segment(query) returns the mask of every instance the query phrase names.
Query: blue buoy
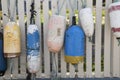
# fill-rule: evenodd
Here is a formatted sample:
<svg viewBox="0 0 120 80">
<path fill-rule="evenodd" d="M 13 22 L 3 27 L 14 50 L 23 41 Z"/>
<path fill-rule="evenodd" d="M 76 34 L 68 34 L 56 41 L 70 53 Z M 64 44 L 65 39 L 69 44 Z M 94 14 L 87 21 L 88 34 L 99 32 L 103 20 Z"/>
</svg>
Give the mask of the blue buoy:
<svg viewBox="0 0 120 80">
<path fill-rule="evenodd" d="M 65 61 L 68 63 L 74 64 L 78 64 L 78 63 L 83 61 L 84 57 L 84 53 L 85 45 L 84 47 L 85 43 L 85 35 L 83 29 L 79 26 L 74 24 L 76 24 L 73 20 L 73 25 L 68 28 L 65 33 L 65 41 L 64 45 L 65 55 Z"/>
<path fill-rule="evenodd" d="M 7 68 L 7 64 L 6 59 L 4 56 L 3 49 L 3 35 L 0 31 L 0 76 L 3 76 Z"/>
<path fill-rule="evenodd" d="M 27 31 L 27 61 L 28 71 L 31 73 L 35 73 L 39 71 L 40 65 L 40 38 L 38 28 L 36 25 L 29 25 Z"/>
</svg>

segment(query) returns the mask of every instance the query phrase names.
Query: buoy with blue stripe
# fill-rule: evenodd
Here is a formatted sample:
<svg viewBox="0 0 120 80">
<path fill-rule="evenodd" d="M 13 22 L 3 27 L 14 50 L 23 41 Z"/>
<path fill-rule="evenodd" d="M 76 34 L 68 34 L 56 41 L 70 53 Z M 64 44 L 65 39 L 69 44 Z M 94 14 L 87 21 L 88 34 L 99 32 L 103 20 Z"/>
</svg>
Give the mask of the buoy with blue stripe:
<svg viewBox="0 0 120 80">
<path fill-rule="evenodd" d="M 4 56 L 3 49 L 3 35 L 1 31 L 0 33 L 0 76 L 3 76 L 7 68 L 7 64 L 6 59 Z"/>
<path fill-rule="evenodd" d="M 83 62 L 84 58 L 84 57 L 85 43 L 84 45 L 85 41 L 85 37 L 84 32 L 82 28 L 80 26 L 76 25 L 76 20 L 75 22 L 76 19 L 74 15 L 73 18 L 73 22 L 72 26 L 71 26 L 66 30 L 65 35 L 64 49 L 65 53 L 64 51 L 65 55 L 65 61 L 68 63 L 70 63 L 74 65 L 78 64 L 79 62 Z"/>
<path fill-rule="evenodd" d="M 32 26 L 32 24 L 28 26 L 27 33 L 27 59 L 28 69 L 30 73 L 35 73 L 39 71 L 40 65 L 40 38 L 38 28 L 37 26 L 33 24 Z"/>
<path fill-rule="evenodd" d="M 34 17 L 36 13 L 36 11 L 34 9 L 34 0 L 31 5 L 31 11 L 30 9 L 31 13 L 30 24 L 27 28 L 27 67 L 28 71 L 31 75 L 31 79 L 34 80 L 35 80 L 36 73 L 39 71 L 40 67 L 40 37 L 38 28 L 37 24 L 36 26 L 34 20 L 35 22 Z"/>
<path fill-rule="evenodd" d="M 120 46 L 120 21 L 119 23 L 120 19 L 120 2 L 116 2 L 119 0 L 114 0 L 114 3 L 113 3 L 109 5 L 109 9 L 108 12 L 109 10 L 110 23 L 111 29 L 113 33 L 117 40 L 118 40 Z"/>
</svg>

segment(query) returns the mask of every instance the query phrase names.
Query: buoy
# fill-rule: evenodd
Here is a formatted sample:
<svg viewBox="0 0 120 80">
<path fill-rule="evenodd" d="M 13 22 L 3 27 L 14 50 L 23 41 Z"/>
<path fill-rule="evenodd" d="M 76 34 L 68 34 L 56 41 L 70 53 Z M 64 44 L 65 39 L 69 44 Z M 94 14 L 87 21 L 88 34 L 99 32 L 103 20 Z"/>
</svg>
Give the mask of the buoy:
<svg viewBox="0 0 120 80">
<path fill-rule="evenodd" d="M 30 24 L 27 28 L 27 68 L 29 73 L 28 74 L 27 79 L 30 75 L 31 79 L 32 80 L 36 80 L 36 73 L 39 71 L 40 67 L 40 37 L 38 27 L 35 23 L 35 17 L 34 16 L 36 15 L 36 11 L 34 9 L 34 0 L 33 0 L 31 4 L 31 8 L 30 11 L 31 13 Z"/>
<path fill-rule="evenodd" d="M 47 42 L 48 44 L 48 48 L 50 52 L 56 53 L 60 51 L 63 45 L 64 37 L 64 35 L 66 27 L 64 26 L 66 26 L 65 17 L 60 15 L 52 15 L 49 21 L 48 28 L 48 37 Z"/>
<path fill-rule="evenodd" d="M 118 40 L 120 46 L 120 21 L 119 23 L 120 19 L 120 2 L 115 2 L 109 5 L 109 11 L 108 9 L 110 18 L 110 23 L 111 29 L 114 35 Z"/>
<path fill-rule="evenodd" d="M 75 18 L 75 16 L 73 16 L 73 22 L 72 26 L 71 26 L 66 30 L 65 35 L 64 47 L 65 53 L 65 61 L 68 63 L 70 63 L 74 65 L 78 64 L 79 62 L 83 62 L 84 58 L 84 51 L 85 45 L 84 47 L 85 37 L 84 32 L 80 26 L 76 25 Z"/>
<path fill-rule="evenodd" d="M 20 32 L 20 27 L 17 25 L 18 24 L 12 21 L 11 21 L 9 22 L 8 22 L 4 28 L 4 56 L 10 58 L 19 56 L 21 52 L 21 41 L 20 43 L 21 39 Z"/>
<path fill-rule="evenodd" d="M 92 41 L 92 37 L 94 32 L 94 28 L 93 17 L 91 8 L 84 8 L 79 11 L 79 16 L 81 24 L 82 27 L 84 31 L 86 36 L 88 37 L 90 42 Z"/>
<path fill-rule="evenodd" d="M 52 57 L 52 67 L 51 80 L 60 80 L 57 74 L 58 69 L 56 61 L 55 55 L 58 55 L 54 53 L 60 53 L 58 52 L 62 49 L 64 40 L 64 35 L 66 27 L 66 21 L 64 16 L 60 15 L 59 14 L 63 6 L 65 1 L 63 1 L 62 6 L 59 6 L 59 0 L 57 0 L 56 4 L 57 2 L 57 10 L 56 14 L 53 14 L 50 18 L 49 22 L 48 23 L 48 34 L 47 41 L 49 52 L 51 53 Z"/>
<path fill-rule="evenodd" d="M 30 73 L 37 73 L 39 71 L 40 67 L 40 39 L 39 35 L 38 28 L 35 24 L 32 24 L 28 26 L 27 33 L 27 61 L 28 69 Z"/>
<path fill-rule="evenodd" d="M 3 49 L 3 35 L 1 31 L 0 33 L 0 76 L 3 76 L 7 68 L 7 64 L 6 59 L 4 56 Z"/>
</svg>

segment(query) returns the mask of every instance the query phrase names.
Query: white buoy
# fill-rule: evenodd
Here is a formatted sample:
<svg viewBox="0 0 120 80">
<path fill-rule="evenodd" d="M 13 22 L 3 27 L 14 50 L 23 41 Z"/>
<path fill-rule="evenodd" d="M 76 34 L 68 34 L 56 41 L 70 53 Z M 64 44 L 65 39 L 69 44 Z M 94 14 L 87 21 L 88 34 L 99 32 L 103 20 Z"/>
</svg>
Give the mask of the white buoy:
<svg viewBox="0 0 120 80">
<path fill-rule="evenodd" d="M 84 8 L 80 10 L 79 13 L 80 22 L 82 27 L 84 31 L 86 36 L 88 37 L 92 37 L 94 32 L 94 25 L 92 12 L 91 8 Z"/>
<path fill-rule="evenodd" d="M 60 15 L 55 15 L 51 16 L 51 17 L 49 21 L 48 28 L 48 36 L 47 40 L 48 46 L 50 52 L 54 52 L 55 53 L 60 51 L 63 45 L 64 38 L 64 34 L 66 26 L 65 17 Z"/>
</svg>

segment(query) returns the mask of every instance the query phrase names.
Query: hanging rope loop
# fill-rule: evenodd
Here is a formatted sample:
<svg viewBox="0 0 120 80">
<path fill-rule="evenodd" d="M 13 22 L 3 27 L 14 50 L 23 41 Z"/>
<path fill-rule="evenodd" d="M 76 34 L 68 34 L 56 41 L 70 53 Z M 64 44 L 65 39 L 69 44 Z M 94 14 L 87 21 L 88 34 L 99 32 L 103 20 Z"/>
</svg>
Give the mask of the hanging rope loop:
<svg viewBox="0 0 120 80">
<path fill-rule="evenodd" d="M 75 10 L 79 9 L 78 8 L 78 6 L 77 5 L 79 4 L 77 4 L 78 0 L 75 0 L 72 6 L 71 0 L 68 0 L 69 3 L 71 8 L 74 13 L 75 16 Z"/>
<path fill-rule="evenodd" d="M 120 0 L 113 0 L 113 2 L 118 2 Z"/>
<path fill-rule="evenodd" d="M 35 23 L 35 17 L 37 12 L 34 10 L 34 4 L 34 0 L 33 1 L 33 2 L 32 2 L 30 11 L 31 13 L 30 23 L 33 24 Z"/>
<path fill-rule="evenodd" d="M 82 6 L 82 8 L 85 8 L 87 5 L 87 1 L 85 0 L 81 0 Z"/>
<path fill-rule="evenodd" d="M 61 3 L 59 1 L 61 0 L 57 0 L 57 10 L 56 14 L 59 15 L 64 5 L 65 1 L 66 0 L 63 0 L 61 7 L 59 4 Z"/>
<path fill-rule="evenodd" d="M 14 5 L 13 10 L 14 11 L 10 12 L 10 7 L 11 3 L 10 5 L 10 0 L 6 1 L 9 2 L 7 4 L 8 8 L 7 6 L 8 10 L 8 14 L 4 13 L 3 15 L 7 17 L 9 19 L 11 20 L 9 21 L 14 21 L 14 16 L 16 8 L 16 2 L 18 1 L 15 0 L 14 4 L 12 5 Z"/>
</svg>

